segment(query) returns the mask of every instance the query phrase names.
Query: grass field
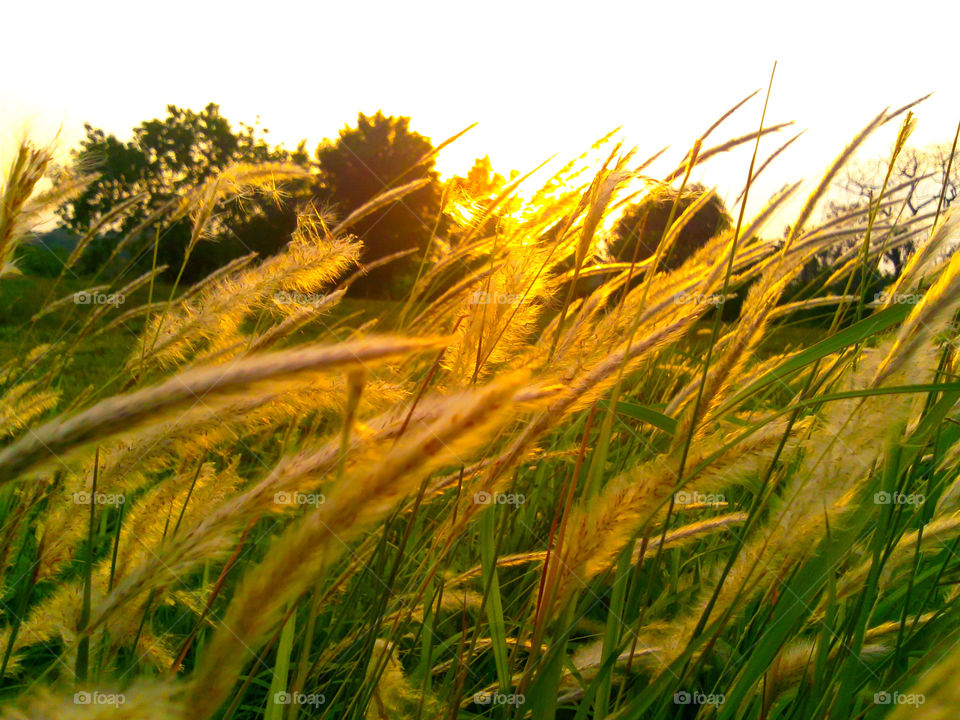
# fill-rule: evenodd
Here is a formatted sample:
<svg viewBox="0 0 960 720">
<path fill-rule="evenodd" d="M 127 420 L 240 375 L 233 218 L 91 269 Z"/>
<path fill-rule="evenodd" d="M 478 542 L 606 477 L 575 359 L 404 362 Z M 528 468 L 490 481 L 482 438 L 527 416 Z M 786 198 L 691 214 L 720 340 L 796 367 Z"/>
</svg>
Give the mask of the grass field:
<svg viewBox="0 0 960 720">
<path fill-rule="evenodd" d="M 35 347 L 69 340 L 84 323 L 83 307 L 70 303 L 29 323 L 51 298 L 55 301 L 83 291 L 95 285 L 87 278 L 67 278 L 58 282 L 51 278 L 23 276 L 6 278 L 0 286 L 0 364 L 14 361 Z M 117 368 L 123 365 L 135 347 L 144 324 L 142 318 L 134 318 L 117 325 L 102 334 L 79 343 L 70 353 L 71 362 L 58 373 L 53 384 L 64 401 L 69 401 L 86 388 L 99 389 L 115 377 Z M 345 299 L 338 303 L 316 328 L 299 332 L 296 340 L 304 342 L 321 333 L 332 332 L 345 321 L 350 327 L 378 317 L 387 327 L 398 310 L 398 303 L 390 301 Z M 124 304 L 110 308 L 104 320 L 112 321 L 130 305 L 137 306 L 147 304 L 149 297 L 149 288 L 143 288 L 125 298 Z M 168 282 L 157 282 L 154 287 L 155 297 L 168 298 L 174 286 Z M 349 332 L 341 327 L 340 334 L 345 336 Z"/>
<path fill-rule="evenodd" d="M 617 146 L 595 165 L 570 165 L 485 238 L 490 206 L 461 229 L 462 242 L 441 255 L 427 252 L 410 295 L 392 303 L 346 297 L 360 255 L 348 221 L 332 227 L 305 213 L 288 248 L 274 257 L 242 261 L 191 288 L 161 280 L 154 271 L 91 288 L 92 280 L 0 275 L 0 717 L 14 719 L 385 719 L 872 718 L 953 718 L 959 710 L 960 612 L 955 585 L 960 573 L 960 423 L 956 315 L 960 302 L 960 256 L 943 252 L 958 230 L 953 214 L 923 219 L 924 241 L 886 296 L 911 302 L 870 302 L 857 279 L 881 257 L 888 237 L 875 225 L 872 205 L 839 226 L 860 238 L 857 254 L 829 271 L 848 283 L 845 294 L 783 306 L 809 259 L 837 240 L 837 228 L 810 221 L 828 183 L 863 138 L 903 114 L 881 114 L 852 141 L 791 223 L 790 237 L 765 239 L 771 214 L 797 187 L 712 238 L 676 271 L 660 266 L 690 213 L 676 213 L 650 261 L 609 271 L 609 280 L 585 298 L 571 290 L 597 260 L 596 245 L 638 162 Z M 12 259 L 30 197 L 50 158 L 26 145 L 6 182 L 0 217 L 0 262 Z M 185 199 L 199 239 L 218 202 L 259 185 L 270 172 L 235 166 Z M 737 289 L 746 292 L 740 317 L 725 320 L 714 308 Z M 795 310 L 823 309 L 826 322 L 800 325 Z M 688 158 L 671 178 L 682 186 L 696 162 Z M 401 202 L 407 185 L 386 198 Z"/>
</svg>

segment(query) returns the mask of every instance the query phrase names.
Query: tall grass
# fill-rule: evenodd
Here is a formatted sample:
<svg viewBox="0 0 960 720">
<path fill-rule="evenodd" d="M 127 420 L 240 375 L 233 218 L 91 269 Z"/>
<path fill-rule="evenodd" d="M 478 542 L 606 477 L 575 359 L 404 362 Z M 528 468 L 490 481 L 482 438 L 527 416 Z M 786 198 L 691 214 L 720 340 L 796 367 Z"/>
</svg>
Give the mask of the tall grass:
<svg viewBox="0 0 960 720">
<path fill-rule="evenodd" d="M 153 291 L 157 269 L 90 288 L 87 302 L 51 296 L 34 318 L 63 318 L 55 341 L 11 357 L 0 368 L 0 703 L 8 718 L 538 718 L 851 718 L 922 713 L 924 717 L 953 717 L 960 702 L 948 679 L 956 667 L 960 622 L 954 581 L 960 569 L 960 389 L 954 320 L 960 301 L 960 258 L 947 252 L 958 228 L 949 210 L 896 229 L 876 222 L 879 204 L 897 201 L 900 188 L 890 188 L 867 209 L 818 226 L 812 220 L 836 173 L 867 137 L 908 112 L 904 108 L 874 117 L 826 172 L 783 238 L 768 225 L 800 186 L 788 187 L 752 218 L 745 214 L 672 272 L 662 262 L 693 211 L 675 212 L 654 257 L 643 263 L 607 263 L 600 250 L 607 221 L 632 197 L 647 166 L 607 138 L 554 175 L 526 202 L 511 184 L 500 196 L 461 213 L 460 244 L 438 238 L 422 255 L 416 284 L 390 317 L 343 323 L 334 313 L 361 267 L 351 223 L 405 197 L 418 183 L 393 187 L 335 225 L 305 211 L 286 250 L 271 258 L 242 257 L 193 288 Z M 83 185 L 81 177 L 39 198 L 33 193 L 49 162 L 48 152 L 24 143 L 6 178 L 0 210 L 0 260 L 12 272 L 15 249 L 38 209 Z M 203 185 L 155 220 L 151 243 L 167 222 L 192 216 L 198 243 L 223 199 L 297 174 L 295 168 L 237 166 Z M 83 343 L 134 324 L 137 338 L 125 363 L 103 370 L 104 384 L 62 398 L 60 379 Z M 851 235 L 860 239 L 854 254 L 806 287 L 848 279 L 844 295 L 787 302 L 805 267 L 823 249 Z M 864 279 L 896 238 L 895 229 L 924 240 L 885 300 L 871 303 Z M 730 113 L 709 128 L 666 181 L 685 181 L 699 163 L 782 128 L 780 124 L 713 146 L 708 137 Z M 771 338 L 791 338 L 792 314 L 815 307 L 836 311 L 831 328 L 769 350 Z M 746 294 L 739 318 L 727 322 L 715 307 L 735 291 Z M 150 286 L 145 304 L 120 308 L 115 300 Z M 755 151 L 741 198 L 746 201 L 759 159 Z M 584 295 L 579 280 L 597 275 L 606 280 Z M 912 127 L 906 115 L 894 154 Z"/>
</svg>

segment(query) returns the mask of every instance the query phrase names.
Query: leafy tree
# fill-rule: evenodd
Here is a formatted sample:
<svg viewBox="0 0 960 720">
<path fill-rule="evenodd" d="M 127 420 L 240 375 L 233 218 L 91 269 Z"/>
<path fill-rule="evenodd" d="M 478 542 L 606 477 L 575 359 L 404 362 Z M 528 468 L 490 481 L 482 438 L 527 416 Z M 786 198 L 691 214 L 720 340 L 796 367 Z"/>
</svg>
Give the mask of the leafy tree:
<svg viewBox="0 0 960 720">
<path fill-rule="evenodd" d="M 678 191 L 670 187 L 661 187 L 639 202 L 628 207 L 616 226 L 610 242 L 610 251 L 616 260 L 622 262 L 639 262 L 653 256 L 661 239 L 664 235 L 674 201 L 677 197 Z M 703 207 L 690 219 L 680 232 L 674 244 L 662 261 L 662 266 L 668 269 L 676 269 L 717 233 L 731 226 L 731 219 L 719 197 L 714 193 Z M 696 184 L 685 189 L 677 202 L 675 219 L 707 191 L 704 187 Z"/>
<path fill-rule="evenodd" d="M 322 142 L 315 151 L 320 177 L 315 199 L 331 207 L 343 217 L 384 191 L 423 178 L 430 180 L 428 184 L 360 220 L 350 229 L 365 243 L 360 262 L 368 263 L 400 251 L 415 249 L 424 250 L 429 242 L 440 211 L 442 191 L 431 154 L 434 149 L 429 139 L 409 129 L 409 118 L 387 116 L 378 111 L 373 117 L 359 113 L 356 128 L 345 127 L 336 139 Z M 360 294 L 377 295 L 397 295 L 418 259 L 414 257 L 376 268 L 353 285 L 353 289 Z"/>
<path fill-rule="evenodd" d="M 125 142 L 86 123 L 86 135 L 72 155 L 74 165 L 98 172 L 100 176 L 78 198 L 63 205 L 58 211 L 64 226 L 82 234 L 100 217 L 134 196 L 141 196 L 112 227 L 101 243 L 114 241 L 140 225 L 145 219 L 233 162 L 295 161 L 305 165 L 308 159 L 302 145 L 294 152 L 267 144 L 267 130 L 243 123 L 236 132 L 212 102 L 199 112 L 168 105 L 166 118 L 146 121 L 134 128 L 132 140 Z M 288 239 L 297 222 L 292 200 L 279 204 L 262 197 L 234 201 L 221 208 L 213 243 L 200 243 L 192 256 L 184 277 L 191 279 L 208 272 L 231 259 L 252 250 L 265 254 L 277 251 Z M 186 218 L 163 230 L 158 250 L 158 262 L 169 265 L 169 274 L 178 272 L 190 233 L 190 222 Z M 90 256 L 96 261 L 107 256 L 109 248 L 93 247 Z M 153 240 L 152 230 L 144 240 Z"/>
</svg>

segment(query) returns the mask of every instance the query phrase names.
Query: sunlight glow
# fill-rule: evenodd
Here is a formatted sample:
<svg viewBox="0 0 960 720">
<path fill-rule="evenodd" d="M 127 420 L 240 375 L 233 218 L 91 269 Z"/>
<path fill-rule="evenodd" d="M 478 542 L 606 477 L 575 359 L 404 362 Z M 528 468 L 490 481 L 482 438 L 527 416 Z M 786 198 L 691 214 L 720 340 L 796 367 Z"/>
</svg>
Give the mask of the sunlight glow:
<svg viewBox="0 0 960 720">
<path fill-rule="evenodd" d="M 273 139 L 292 147 L 306 137 L 309 149 L 356 119 L 357 111 L 410 115 L 412 127 L 437 143 L 477 120 L 480 125 L 441 153 L 436 168 L 445 176 L 466 172 L 475 158 L 489 154 L 496 172 L 528 171 L 552 155 L 564 163 L 619 124 L 627 146 L 636 145 L 644 156 L 667 144 L 672 147 L 658 167 L 674 167 L 695 137 L 738 100 L 766 83 L 774 59 L 779 62 L 768 118 L 774 122 L 792 120 L 807 133 L 758 180 L 753 197 L 758 204 L 789 180 L 815 177 L 857 130 L 885 106 L 898 106 L 934 89 L 938 92 L 918 110 L 917 143 L 948 140 L 960 112 L 960 93 L 948 55 L 960 10 L 936 0 L 919 0 L 893 21 L 883 10 L 821 0 L 777 9 L 756 0 L 682 5 L 603 2 L 585 9 L 577 4 L 487 2 L 463 24 L 460 10 L 444 2 L 375 3 L 373 11 L 348 4 L 313 6 L 282 0 L 267 5 L 243 1 L 226 6 L 172 0 L 162 10 L 107 0 L 76 4 L 48 0 L 9 7 L 6 37 L 0 48 L 9 71 L 0 77 L 1 146 L 9 147 L 17 130 L 28 125 L 36 137 L 52 137 L 61 126 L 60 144 L 66 150 L 80 138 L 84 121 L 125 138 L 139 121 L 163 115 L 166 103 L 198 109 L 212 100 L 232 122 L 261 120 Z M 693 180 L 718 187 L 728 203 L 740 192 L 749 156 L 745 151 L 708 163 Z M 717 140 L 755 130 L 762 100 L 754 98 L 716 134 Z M 873 139 L 867 150 L 883 154 L 896 128 Z M 219 29 L 201 44 L 189 26 Z M 904 37 L 924 39 L 910 44 L 910 58 L 896 56 Z M 763 141 L 761 151 L 773 151 L 788 135 Z M 416 26 L 417 33 L 397 31 Z"/>
</svg>

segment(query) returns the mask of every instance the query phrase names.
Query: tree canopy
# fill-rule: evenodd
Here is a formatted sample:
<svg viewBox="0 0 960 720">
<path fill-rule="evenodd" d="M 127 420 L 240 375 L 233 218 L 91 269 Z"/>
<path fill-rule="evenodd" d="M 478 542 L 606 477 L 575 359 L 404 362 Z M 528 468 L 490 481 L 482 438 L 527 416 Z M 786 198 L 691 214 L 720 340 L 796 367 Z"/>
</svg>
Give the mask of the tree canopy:
<svg viewBox="0 0 960 720">
<path fill-rule="evenodd" d="M 914 239 L 898 244 L 892 240 L 907 233 L 907 224 L 922 214 L 935 212 L 942 199 L 942 209 L 949 207 L 960 193 L 960 164 L 951 161 L 952 146 L 946 142 L 919 147 L 907 146 L 900 152 L 890 173 L 882 205 L 877 212 L 877 226 L 890 225 L 895 226 L 889 246 L 883 253 L 883 272 L 897 278 L 916 246 Z M 828 211 L 828 218 L 837 218 L 859 209 L 866 209 L 880 197 L 890 158 L 878 157 L 848 165 L 835 185 Z M 820 257 L 821 265 L 829 266 L 853 244 L 859 244 L 860 239 L 855 238 L 836 243 Z"/>
<path fill-rule="evenodd" d="M 395 253 L 413 249 L 424 250 L 429 243 L 441 209 L 442 188 L 434 168 L 433 147 L 429 139 L 409 129 L 409 118 L 388 116 L 379 111 L 373 117 L 359 113 L 356 127 L 341 130 L 337 139 L 321 142 L 316 151 L 318 178 L 316 199 L 332 207 L 342 218 L 384 191 L 421 179 L 429 180 L 428 184 L 360 220 L 350 229 L 365 243 L 360 262 L 369 263 Z M 419 258 L 414 257 L 373 269 L 353 286 L 360 294 L 383 295 L 398 291 L 395 286 Z"/>
<path fill-rule="evenodd" d="M 88 123 L 84 125 L 86 136 L 71 156 L 75 165 L 99 175 L 76 199 L 61 206 L 58 212 L 64 225 L 76 232 L 85 232 L 101 217 L 129 199 L 134 204 L 99 242 L 103 243 L 134 230 L 146 219 L 203 181 L 235 162 L 295 161 L 306 164 L 308 158 L 302 147 L 292 153 L 279 146 L 273 147 L 266 141 L 267 130 L 243 122 L 236 132 L 213 102 L 199 112 L 168 104 L 166 117 L 143 122 L 133 130 L 132 140 L 125 142 Z M 215 242 L 200 244 L 184 274 L 187 279 L 206 273 L 236 256 L 252 251 L 268 254 L 283 246 L 295 226 L 296 219 L 291 202 L 279 205 L 264 198 L 246 198 L 244 202 L 229 203 L 221 209 Z M 189 220 L 184 219 L 163 230 L 158 249 L 158 262 L 168 265 L 172 274 L 178 272 L 190 233 Z M 95 262 L 104 254 L 93 247 L 90 258 Z"/>
<path fill-rule="evenodd" d="M 454 176 L 448 182 L 450 191 L 460 191 L 467 199 L 474 200 L 491 199 L 501 191 L 506 183 L 506 179 L 500 174 L 493 170 L 489 155 L 477 158 L 465 177 L 461 176 Z"/>
<path fill-rule="evenodd" d="M 707 191 L 713 193 L 701 209 L 693 215 L 680 232 L 675 243 L 662 261 L 662 266 L 671 270 L 680 266 L 710 238 L 731 225 L 731 220 L 720 197 L 701 186 L 695 184 L 685 189 L 678 199 L 678 190 L 668 187 L 659 187 L 640 201 L 628 207 L 615 227 L 610 245 L 611 254 L 620 262 L 639 262 L 653 256 L 666 230 L 672 207 L 677 198 L 675 219 Z"/>
</svg>

